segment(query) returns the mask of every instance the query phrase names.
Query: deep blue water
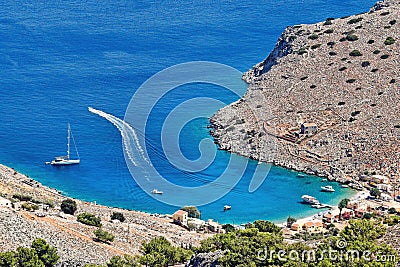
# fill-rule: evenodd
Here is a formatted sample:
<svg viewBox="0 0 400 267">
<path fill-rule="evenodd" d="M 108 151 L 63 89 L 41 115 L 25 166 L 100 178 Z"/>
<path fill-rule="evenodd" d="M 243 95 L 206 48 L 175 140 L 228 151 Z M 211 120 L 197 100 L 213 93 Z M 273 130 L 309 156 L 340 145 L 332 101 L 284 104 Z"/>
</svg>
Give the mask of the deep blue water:
<svg viewBox="0 0 400 267">
<path fill-rule="evenodd" d="M 112 124 L 86 110 L 90 106 L 122 118 L 132 96 L 138 87 L 155 73 L 173 65 L 190 61 L 213 61 L 229 65 L 243 72 L 264 59 L 273 47 L 280 34 L 287 25 L 318 22 L 330 17 L 339 17 L 367 11 L 375 0 L 361 1 L 308 0 L 300 1 L 187 1 L 90 1 L 59 1 L 52 3 L 45 1 L 1 1 L 0 8 L 0 162 L 15 168 L 48 186 L 55 187 L 70 196 L 107 205 L 158 213 L 172 213 L 176 208 L 155 200 L 142 191 L 132 178 L 125 163 L 120 133 Z M 302 194 L 315 195 L 321 202 L 333 204 L 353 192 L 333 184 L 337 192 L 330 194 L 319 192 L 322 179 L 313 177 L 298 178 L 294 172 L 274 167 L 261 187 L 255 193 L 249 193 L 248 188 L 252 173 L 257 163 L 252 161 L 243 177 L 233 191 L 216 202 L 200 207 L 204 218 L 213 218 L 223 222 L 241 223 L 257 219 L 282 220 L 289 216 L 310 215 L 316 211 L 298 202 Z M 230 153 L 219 151 L 215 162 L 205 171 L 185 180 L 185 176 L 177 176 L 177 172 L 153 150 L 149 156 L 157 161 L 157 167 L 172 180 L 183 185 L 194 185 L 211 181 L 223 171 Z M 161 102 L 152 115 L 147 137 L 156 148 L 160 141 L 159 129 L 166 112 L 179 102 L 199 95 L 207 85 L 198 84 L 173 93 Z M 181 132 L 180 141 L 183 153 L 189 158 L 194 159 L 199 156 L 198 141 L 208 137 L 207 118 L 192 120 Z M 65 153 L 66 127 L 70 121 L 82 160 L 79 166 L 56 168 L 43 164 L 54 156 Z M 237 96 L 228 91 L 212 87 L 205 96 L 219 99 L 227 104 L 237 100 Z M 233 206 L 231 211 L 224 213 L 221 208 L 227 203 Z M 217 110 L 209 109 L 209 117 Z"/>
</svg>

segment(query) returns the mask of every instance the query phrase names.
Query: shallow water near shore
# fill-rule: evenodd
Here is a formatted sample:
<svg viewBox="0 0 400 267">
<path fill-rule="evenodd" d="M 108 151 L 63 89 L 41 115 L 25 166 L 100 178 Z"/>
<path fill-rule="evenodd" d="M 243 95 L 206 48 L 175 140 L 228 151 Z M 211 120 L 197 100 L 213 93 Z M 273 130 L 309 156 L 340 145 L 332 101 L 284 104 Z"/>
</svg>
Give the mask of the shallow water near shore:
<svg viewBox="0 0 400 267">
<path fill-rule="evenodd" d="M 174 0 L 163 4 L 140 1 L 135 2 L 115 1 L 104 4 L 93 1 L 84 2 L 72 1 L 50 5 L 44 2 L 1 4 L 0 37 L 0 85 L 1 98 L 0 113 L 0 162 L 30 176 L 48 186 L 56 188 L 69 196 L 106 205 L 157 213 L 173 213 L 177 208 L 155 200 L 143 191 L 132 178 L 126 166 L 119 131 L 107 121 L 87 111 L 87 107 L 91 106 L 122 118 L 133 93 L 147 79 L 157 72 L 172 65 L 193 60 L 215 61 L 245 71 L 265 58 L 286 26 L 303 23 L 314 23 L 330 17 L 340 17 L 367 11 L 375 1 L 317 1 L 260 1 L 253 3 L 234 1 L 205 4 L 199 1 L 186 5 Z M 257 162 L 251 160 L 244 176 L 231 192 L 217 201 L 199 208 L 204 219 L 212 218 L 224 223 L 242 223 L 259 219 L 266 219 L 278 222 L 285 220 L 287 216 L 300 217 L 308 216 L 319 211 L 300 203 L 302 194 L 313 195 L 323 203 L 335 205 L 343 198 L 354 194 L 354 190 L 342 188 L 336 183 L 322 182 L 320 178 L 312 176 L 298 177 L 296 172 L 273 166 L 264 184 L 256 191 L 249 194 L 248 187 Z M 221 100 L 227 104 L 237 100 L 237 95 L 213 86 L 197 84 L 175 91 L 161 101 L 151 117 L 148 138 L 154 147 L 160 147 L 160 127 L 168 112 L 181 102 L 194 97 L 205 96 Z M 159 154 L 160 148 L 150 151 L 150 158 L 157 159 L 157 166 L 168 179 L 182 185 L 191 186 L 210 182 L 223 171 L 231 154 L 223 151 L 217 151 L 217 160 L 203 172 L 187 175 L 178 172 Z M 180 143 L 183 152 L 190 160 L 199 157 L 198 144 L 204 138 L 209 138 L 207 117 L 191 121 L 181 132 Z M 83 162 L 79 166 L 55 167 L 43 164 L 55 156 L 64 154 L 66 149 L 66 132 L 69 121 Z M 335 193 L 320 193 L 320 186 L 330 184 L 336 189 Z M 198 86 L 206 87 L 207 95 L 200 95 Z M 223 212 L 223 205 L 232 205 L 231 211 Z M 209 117 L 217 110 L 209 109 Z"/>
</svg>

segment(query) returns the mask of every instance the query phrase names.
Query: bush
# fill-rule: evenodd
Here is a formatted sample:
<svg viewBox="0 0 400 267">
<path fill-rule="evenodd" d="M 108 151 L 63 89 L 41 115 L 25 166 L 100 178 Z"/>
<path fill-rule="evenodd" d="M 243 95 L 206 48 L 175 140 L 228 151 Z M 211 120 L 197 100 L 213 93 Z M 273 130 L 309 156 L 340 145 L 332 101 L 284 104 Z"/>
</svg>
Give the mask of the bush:
<svg viewBox="0 0 400 267">
<path fill-rule="evenodd" d="M 312 89 L 316 88 L 316 84 L 315 86 L 314 84 L 309 87 Z"/>
<path fill-rule="evenodd" d="M 345 102 L 341 101 L 342 102 L 338 102 L 338 106 L 339 106 L 345 105 Z"/>
<path fill-rule="evenodd" d="M 319 36 L 317 34 L 313 34 L 308 37 L 308 38 L 312 40 L 314 40 L 318 39 Z"/>
<path fill-rule="evenodd" d="M 358 36 L 357 36 L 353 34 L 350 34 L 346 36 L 346 40 L 350 41 L 354 41 L 358 40 Z"/>
<path fill-rule="evenodd" d="M 67 200 L 63 200 L 61 204 L 61 209 L 64 213 L 73 215 L 76 211 L 77 209 L 77 205 L 75 201 L 71 199 L 65 199 Z"/>
<path fill-rule="evenodd" d="M 371 44 L 375 43 L 373 42 L 375 41 L 371 39 L 366 43 Z"/>
<path fill-rule="evenodd" d="M 101 229 L 100 227 L 93 232 L 95 234 L 96 238 L 96 240 L 107 243 L 108 242 L 113 242 L 114 240 L 114 235 L 106 231 Z"/>
<path fill-rule="evenodd" d="M 335 42 L 331 41 L 326 44 L 332 48 L 335 44 Z"/>
<path fill-rule="evenodd" d="M 329 54 L 330 56 L 334 56 L 338 54 L 337 53 L 333 51 L 330 51 Z"/>
<path fill-rule="evenodd" d="M 376 68 L 375 68 L 370 71 L 374 73 L 378 71 L 378 69 Z"/>
<path fill-rule="evenodd" d="M 322 45 L 320 44 L 315 44 L 311 46 L 311 49 L 315 49 L 320 47 Z"/>
<path fill-rule="evenodd" d="M 24 209 L 28 211 L 35 211 L 39 209 L 39 206 L 34 204 L 26 203 L 24 203 L 20 206 Z"/>
<path fill-rule="evenodd" d="M 347 67 L 342 67 L 339 69 L 339 71 L 343 71 L 347 69 Z"/>
<path fill-rule="evenodd" d="M 392 84 L 396 82 L 396 80 L 395 79 L 391 79 L 390 82 L 390 84 Z"/>
<path fill-rule="evenodd" d="M 119 212 L 113 212 L 113 214 L 111 216 L 111 220 L 119 220 L 120 222 L 124 222 L 125 220 L 125 218 L 123 214 Z"/>
<path fill-rule="evenodd" d="M 101 221 L 100 217 L 95 216 L 95 215 L 88 213 L 82 213 L 78 215 L 77 220 L 82 223 L 88 225 L 92 226 L 101 227 Z"/>
<path fill-rule="evenodd" d="M 334 30 L 332 29 L 328 29 L 323 32 L 329 34 L 334 32 Z"/>
<path fill-rule="evenodd" d="M 388 23 L 391 25 L 394 25 L 396 22 L 396 20 L 392 20 Z"/>
<path fill-rule="evenodd" d="M 390 56 L 386 54 L 383 55 L 379 58 L 384 59 L 386 59 Z"/>
<path fill-rule="evenodd" d="M 391 45 L 395 43 L 395 39 L 391 37 L 387 37 L 384 43 L 386 45 Z"/>
<path fill-rule="evenodd" d="M 370 65 L 370 62 L 369 61 L 366 61 L 362 62 L 361 66 L 364 67 L 366 67 Z"/>
<path fill-rule="evenodd" d="M 349 55 L 352 56 L 362 56 L 362 53 L 358 50 L 354 50 L 350 52 Z"/>
<path fill-rule="evenodd" d="M 373 54 L 378 54 L 382 51 L 379 50 L 375 50 L 374 49 Z"/>
<path fill-rule="evenodd" d="M 359 22 L 363 20 L 363 18 L 361 17 L 357 18 L 355 18 L 348 21 L 347 23 L 350 24 L 354 24 Z"/>
<path fill-rule="evenodd" d="M 20 194 L 14 194 L 12 197 L 12 198 L 17 199 L 21 201 L 30 201 L 32 200 L 32 196 Z"/>
<path fill-rule="evenodd" d="M 346 83 L 353 83 L 357 80 L 355 79 L 350 79 L 346 80 Z"/>
<path fill-rule="evenodd" d="M 379 15 L 384 16 L 389 15 L 391 13 L 389 12 L 383 12 Z"/>
</svg>

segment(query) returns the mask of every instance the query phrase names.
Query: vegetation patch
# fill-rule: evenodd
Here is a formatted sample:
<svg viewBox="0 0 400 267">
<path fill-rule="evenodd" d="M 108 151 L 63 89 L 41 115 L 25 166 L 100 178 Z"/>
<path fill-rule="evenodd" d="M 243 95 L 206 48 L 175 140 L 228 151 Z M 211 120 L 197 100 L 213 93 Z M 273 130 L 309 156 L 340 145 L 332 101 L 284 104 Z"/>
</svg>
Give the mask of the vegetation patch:
<svg viewBox="0 0 400 267">
<path fill-rule="evenodd" d="M 357 36 L 353 34 L 350 34 L 346 36 L 346 40 L 350 41 L 354 41 L 358 40 L 358 36 Z"/>
<path fill-rule="evenodd" d="M 78 215 L 77 220 L 82 223 L 88 225 L 92 226 L 101 227 L 101 221 L 100 217 L 95 216 L 95 215 L 88 213 L 82 213 Z"/>
<path fill-rule="evenodd" d="M 120 220 L 118 221 L 123 222 L 125 221 L 125 217 L 124 217 L 123 213 L 119 212 L 113 212 L 113 214 L 111 216 L 111 220 Z"/>
<path fill-rule="evenodd" d="M 354 24 L 362 21 L 364 19 L 361 17 L 356 18 L 352 19 L 347 22 L 349 24 Z"/>
<path fill-rule="evenodd" d="M 315 49 L 319 48 L 322 44 L 315 44 L 311 46 L 311 49 Z"/>
<path fill-rule="evenodd" d="M 342 102 L 338 102 L 338 106 L 342 106 L 345 105 L 345 102 L 341 101 Z"/>
<path fill-rule="evenodd" d="M 315 40 L 319 38 L 320 37 L 316 34 L 313 34 L 309 36 L 308 39 Z"/>
<path fill-rule="evenodd" d="M 303 81 L 305 80 L 309 77 L 308 76 L 304 76 L 299 79 Z"/>
<path fill-rule="evenodd" d="M 113 242 L 114 240 L 114 235 L 106 231 L 101 229 L 100 227 L 93 232 L 95 235 L 96 236 L 95 241 L 98 241 L 106 243 Z"/>
<path fill-rule="evenodd" d="M 316 85 L 311 85 L 310 88 L 312 89 L 316 88 Z"/>
<path fill-rule="evenodd" d="M 61 209 L 64 213 L 73 215 L 76 211 L 77 209 L 77 205 L 75 201 L 71 199 L 65 199 L 67 200 L 63 200 L 61 205 Z"/>
<path fill-rule="evenodd" d="M 383 12 L 379 15 L 384 16 L 389 15 L 391 13 L 389 12 Z"/>
<path fill-rule="evenodd" d="M 339 69 L 339 71 L 343 71 L 347 69 L 347 67 L 342 67 Z"/>
<path fill-rule="evenodd" d="M 384 59 L 386 59 L 390 56 L 386 54 L 383 55 L 379 58 Z"/>
<path fill-rule="evenodd" d="M 396 22 L 396 20 L 392 20 L 388 23 L 391 25 L 394 25 Z"/>
<path fill-rule="evenodd" d="M 306 48 L 300 48 L 297 53 L 298 55 L 302 55 L 306 53 L 307 53 L 307 52 Z"/>
<path fill-rule="evenodd" d="M 349 55 L 352 56 L 362 56 L 362 53 L 358 50 L 354 50 L 350 52 Z"/>
<path fill-rule="evenodd" d="M 355 79 L 350 79 L 346 80 L 346 83 L 350 83 L 350 84 L 355 82 L 357 80 Z"/>
<path fill-rule="evenodd" d="M 338 54 L 337 53 L 333 51 L 330 51 L 329 54 L 330 56 L 334 56 Z"/>
<path fill-rule="evenodd" d="M 370 65 L 370 62 L 368 61 L 363 61 L 361 64 L 362 67 L 366 67 Z"/>
<path fill-rule="evenodd" d="M 396 82 L 396 80 L 395 79 L 391 79 L 390 82 L 390 84 L 392 84 Z"/>
<path fill-rule="evenodd" d="M 373 54 L 378 54 L 382 51 L 379 50 L 375 50 L 374 49 Z"/>
<path fill-rule="evenodd" d="M 384 43 L 386 45 L 391 45 L 395 43 L 395 39 L 391 37 L 387 37 Z"/>
<path fill-rule="evenodd" d="M 370 71 L 374 73 L 378 71 L 378 69 L 376 68 L 375 68 Z"/>
<path fill-rule="evenodd" d="M 367 43 L 369 44 L 373 44 L 375 41 L 371 39 L 370 40 L 369 39 Z"/>
<path fill-rule="evenodd" d="M 332 29 L 328 29 L 323 32 L 325 33 L 330 34 L 334 32 L 334 30 Z"/>
</svg>

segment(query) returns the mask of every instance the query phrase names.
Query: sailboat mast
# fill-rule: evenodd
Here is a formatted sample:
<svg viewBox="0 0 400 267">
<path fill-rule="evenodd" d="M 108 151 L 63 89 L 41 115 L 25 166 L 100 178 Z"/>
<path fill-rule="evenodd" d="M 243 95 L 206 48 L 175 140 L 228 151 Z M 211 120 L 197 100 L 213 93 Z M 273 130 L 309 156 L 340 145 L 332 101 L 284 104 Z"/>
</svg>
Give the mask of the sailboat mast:
<svg viewBox="0 0 400 267">
<path fill-rule="evenodd" d="M 67 150 L 68 148 L 67 153 L 67 158 L 70 159 L 70 125 L 68 122 L 68 139 Z"/>
</svg>

